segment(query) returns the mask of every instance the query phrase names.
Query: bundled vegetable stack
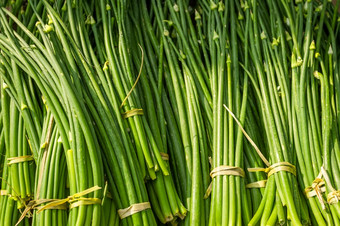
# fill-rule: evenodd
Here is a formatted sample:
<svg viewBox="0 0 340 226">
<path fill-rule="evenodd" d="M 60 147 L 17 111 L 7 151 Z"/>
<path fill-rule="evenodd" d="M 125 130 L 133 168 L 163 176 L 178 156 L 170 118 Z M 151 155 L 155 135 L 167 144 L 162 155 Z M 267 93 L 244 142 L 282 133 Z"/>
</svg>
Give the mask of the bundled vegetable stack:
<svg viewBox="0 0 340 226">
<path fill-rule="evenodd" d="M 339 53 L 340 1 L 316 0 L 221 0 L 164 0 L 138 1 L 19 0 L 1 2 L 0 17 L 0 72 L 1 86 L 0 143 L 0 225 L 151 225 L 170 224 L 193 225 L 340 225 L 340 116 L 340 57 Z"/>
</svg>

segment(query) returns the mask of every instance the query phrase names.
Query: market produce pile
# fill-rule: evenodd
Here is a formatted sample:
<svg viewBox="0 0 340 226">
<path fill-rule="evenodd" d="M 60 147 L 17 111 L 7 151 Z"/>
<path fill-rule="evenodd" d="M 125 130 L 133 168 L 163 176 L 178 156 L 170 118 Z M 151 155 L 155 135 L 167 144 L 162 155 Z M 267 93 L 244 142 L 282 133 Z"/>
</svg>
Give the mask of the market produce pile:
<svg viewBox="0 0 340 226">
<path fill-rule="evenodd" d="M 135 0 L 2 0 L 0 12 L 0 77 L 1 81 L 0 150 L 0 225 L 159 225 L 163 224 L 188 225 L 340 225 L 340 15 L 338 11 L 340 1 L 318 0 Z"/>
</svg>

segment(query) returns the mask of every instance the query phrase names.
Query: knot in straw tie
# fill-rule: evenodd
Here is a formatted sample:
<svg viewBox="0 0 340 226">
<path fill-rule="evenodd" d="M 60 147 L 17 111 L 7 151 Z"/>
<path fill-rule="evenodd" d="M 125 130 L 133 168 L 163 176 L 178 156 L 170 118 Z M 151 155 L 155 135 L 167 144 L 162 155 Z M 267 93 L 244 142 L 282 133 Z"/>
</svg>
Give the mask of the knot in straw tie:
<svg viewBox="0 0 340 226">
<path fill-rule="evenodd" d="M 339 202 L 340 198 L 340 190 L 336 191 L 334 191 L 330 192 L 327 196 L 327 202 L 332 205 L 333 204 L 335 204 Z"/>
<path fill-rule="evenodd" d="M 151 206 L 149 202 L 144 202 L 142 203 L 138 203 L 132 204 L 132 205 L 128 207 L 123 209 L 119 209 L 118 212 L 119 217 L 120 215 L 120 219 L 123 219 L 137 213 L 148 209 L 152 207 Z"/>
<path fill-rule="evenodd" d="M 95 186 L 78 193 L 76 193 L 64 199 L 46 199 L 32 200 L 27 204 L 25 209 L 22 214 L 17 223 L 16 226 L 22 221 L 31 210 L 36 209 L 37 209 L 37 213 L 39 213 L 47 209 L 67 209 L 67 203 L 70 203 L 69 209 L 74 208 L 83 205 L 88 205 L 101 204 L 101 199 L 97 198 L 85 198 L 81 197 L 84 196 L 88 194 L 101 189 L 102 188 L 96 185 L 97 186 Z M 47 204 L 43 206 L 39 206 L 43 204 Z"/>
<path fill-rule="evenodd" d="M 87 205 L 100 204 L 101 202 L 101 200 L 97 198 L 85 198 L 81 197 L 84 196 L 88 194 L 101 189 L 102 188 L 98 186 L 94 186 L 81 192 L 73 194 L 73 195 L 67 197 L 67 198 L 54 201 L 51 202 L 47 204 L 38 210 L 38 214 L 39 213 L 44 210 L 47 209 L 57 206 L 62 205 L 65 203 L 71 203 L 70 208 L 74 208 L 81 205 Z"/>
<path fill-rule="evenodd" d="M 322 209 L 326 209 L 326 208 L 322 195 L 322 193 L 326 191 L 325 184 L 324 180 L 320 177 L 319 176 L 313 181 L 312 185 L 305 188 L 305 193 L 308 199 L 309 198 L 316 196 L 317 196 L 318 199 L 321 205 Z"/>
<path fill-rule="evenodd" d="M 288 162 L 278 162 L 280 163 L 276 163 L 266 168 L 248 168 L 248 171 L 251 172 L 264 172 L 268 174 L 268 178 L 269 177 L 274 174 L 281 171 L 285 171 L 290 173 L 296 176 L 296 167 L 290 163 Z"/>
</svg>

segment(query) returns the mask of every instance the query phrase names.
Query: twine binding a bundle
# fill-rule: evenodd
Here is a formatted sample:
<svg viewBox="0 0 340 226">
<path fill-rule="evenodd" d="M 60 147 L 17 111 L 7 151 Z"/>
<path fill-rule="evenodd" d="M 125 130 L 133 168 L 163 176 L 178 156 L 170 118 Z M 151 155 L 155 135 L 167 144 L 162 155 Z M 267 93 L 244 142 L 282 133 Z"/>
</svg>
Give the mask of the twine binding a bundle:
<svg viewBox="0 0 340 226">
<path fill-rule="evenodd" d="M 18 221 L 16 225 L 18 225 L 25 217 L 29 212 L 31 210 L 36 209 L 38 214 L 39 213 L 48 209 L 63 209 L 65 210 L 69 208 L 71 209 L 79 206 L 86 205 L 90 205 L 101 204 L 101 199 L 97 198 L 87 198 L 81 197 L 88 194 L 101 189 L 102 188 L 98 186 L 94 186 L 81 192 L 76 193 L 64 199 L 43 199 L 33 200 L 28 203 L 26 207 Z M 47 204 L 43 206 L 39 206 L 43 204 Z M 68 207 L 67 203 L 71 204 Z"/>
<path fill-rule="evenodd" d="M 229 175 L 230 176 L 236 176 L 245 177 L 245 173 L 243 169 L 239 167 L 235 166 L 230 166 L 222 165 L 213 169 L 210 173 L 211 178 L 215 178 L 217 176 Z M 208 198 L 211 192 L 212 188 L 212 181 L 206 191 L 205 196 L 204 194 L 204 199 Z"/>
</svg>

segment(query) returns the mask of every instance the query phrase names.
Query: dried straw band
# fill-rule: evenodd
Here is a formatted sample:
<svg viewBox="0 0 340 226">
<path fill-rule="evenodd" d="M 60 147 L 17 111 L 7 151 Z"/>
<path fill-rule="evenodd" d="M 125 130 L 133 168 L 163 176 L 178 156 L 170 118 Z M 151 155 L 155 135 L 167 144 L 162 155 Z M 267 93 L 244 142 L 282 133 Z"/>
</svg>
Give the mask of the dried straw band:
<svg viewBox="0 0 340 226">
<path fill-rule="evenodd" d="M 64 203 L 60 205 L 56 206 L 52 206 L 45 208 L 43 207 L 45 206 L 37 206 L 40 205 L 51 202 L 60 200 L 58 199 L 41 199 L 39 200 L 32 200 L 36 203 L 34 203 L 34 207 L 33 208 L 39 211 L 43 208 L 44 208 L 44 210 L 50 209 L 54 209 L 65 210 L 68 208 L 67 203 Z"/>
<path fill-rule="evenodd" d="M 307 198 L 311 198 L 312 197 L 317 196 L 317 191 L 315 190 L 317 190 L 322 193 L 326 192 L 325 182 L 321 179 L 320 180 L 321 180 L 320 182 L 316 181 L 318 179 L 319 179 L 319 178 L 316 179 L 314 180 L 311 186 L 309 186 L 306 188 L 305 189 L 305 193 Z"/>
<path fill-rule="evenodd" d="M 68 202 L 69 203 L 71 203 L 81 201 L 87 201 L 85 202 L 80 202 L 80 204 L 76 204 L 73 208 L 80 205 L 91 205 L 98 204 L 98 200 L 100 200 L 101 199 L 93 198 L 84 198 L 80 197 L 83 196 L 93 192 L 101 189 L 101 187 L 97 186 L 93 186 L 95 187 L 92 187 L 83 191 L 67 197 L 67 198 L 54 201 L 52 201 L 47 204 L 38 211 L 38 213 L 46 209 L 54 206 L 58 206 Z"/>
<path fill-rule="evenodd" d="M 315 190 L 311 190 L 313 191 L 308 191 L 310 192 L 306 193 L 306 197 L 309 198 L 316 196 L 317 196 L 317 192 Z M 325 193 L 326 191 L 326 187 L 324 186 L 321 187 L 320 185 L 320 191 L 321 193 Z"/>
<path fill-rule="evenodd" d="M 123 219 L 130 216 L 134 214 L 148 209 L 152 207 L 151 206 L 149 202 L 142 202 L 144 203 L 140 203 L 132 204 L 132 205 L 128 207 L 123 209 L 119 209 L 118 211 L 118 215 L 119 215 L 121 219 Z"/>
<path fill-rule="evenodd" d="M 239 167 L 235 166 L 230 166 L 222 165 L 215 168 L 210 172 L 210 176 L 213 178 L 217 176 L 226 175 L 231 175 L 236 176 L 245 177 L 245 174 L 243 169 Z"/>
<path fill-rule="evenodd" d="M 336 190 L 338 191 L 333 191 L 328 194 L 327 197 L 327 202 L 331 205 L 338 203 L 340 199 L 340 190 Z"/>
<path fill-rule="evenodd" d="M 137 115 L 143 115 L 144 113 L 143 114 L 143 109 L 133 109 L 131 110 L 130 110 L 124 113 L 122 113 L 122 115 L 124 119 Z"/>
<path fill-rule="evenodd" d="M 39 200 L 31 200 L 26 206 L 26 207 L 22 213 L 18 221 L 15 226 L 16 226 L 25 218 L 27 214 L 29 214 L 31 210 L 35 209 L 39 211 L 43 208 L 45 209 L 67 209 L 67 205 L 65 202 L 63 205 L 48 207 L 49 208 L 44 208 L 46 206 L 38 206 L 49 202 L 56 201 L 58 200 L 56 199 L 41 199 Z"/>
<path fill-rule="evenodd" d="M 322 171 L 320 171 L 319 175 L 318 175 L 314 181 L 313 181 L 311 186 L 306 187 L 304 191 L 307 198 L 310 198 L 316 196 L 321 196 L 320 192 L 325 192 L 325 181 L 322 179 L 323 175 Z"/>
<path fill-rule="evenodd" d="M 71 209 L 74 208 L 79 207 L 77 206 L 90 205 L 101 204 L 101 199 L 97 198 L 79 198 L 78 201 L 72 201 L 72 203 L 71 203 L 69 208 Z"/>
<path fill-rule="evenodd" d="M 81 205 L 85 205 L 100 204 L 102 200 L 95 198 L 84 198 L 80 197 L 83 196 L 98 190 L 102 188 L 98 186 L 95 186 L 75 194 L 64 199 L 47 199 L 33 200 L 28 203 L 26 207 L 21 216 L 16 224 L 17 225 L 19 224 L 32 209 L 37 209 L 37 213 L 39 213 L 45 210 L 50 209 L 67 209 L 67 203 L 71 203 L 70 208 L 73 208 Z M 43 206 L 38 206 L 43 204 L 47 204 Z"/>
<path fill-rule="evenodd" d="M 326 208 L 324 201 L 324 200 L 321 193 L 326 191 L 324 179 L 323 181 L 322 176 L 323 176 L 322 171 L 321 171 L 317 177 L 313 182 L 312 185 L 305 188 L 305 193 L 307 198 L 310 198 L 314 196 L 318 196 L 317 197 L 320 203 L 323 210 L 327 209 Z"/>
<path fill-rule="evenodd" d="M 268 178 L 269 177 L 274 174 L 281 171 L 285 171 L 290 173 L 296 176 L 296 167 L 288 162 L 280 162 L 272 165 L 267 168 L 248 168 L 248 171 L 251 172 L 264 172 L 268 174 Z"/>
<path fill-rule="evenodd" d="M 34 159 L 32 155 L 25 155 L 27 156 L 23 156 L 15 157 L 7 158 L 8 162 L 7 165 L 15 164 L 23 162 L 32 161 L 34 161 Z"/>
<path fill-rule="evenodd" d="M 325 183 L 330 190 L 330 192 L 327 196 L 327 202 L 331 205 L 338 203 L 340 200 L 340 190 L 337 190 L 333 187 L 327 172 L 325 168 L 322 165 L 321 170 L 321 172 L 324 178 L 325 182 Z"/>
<path fill-rule="evenodd" d="M 169 159 L 169 155 L 167 153 L 161 152 L 160 151 L 161 158 L 166 161 L 170 160 Z"/>
<path fill-rule="evenodd" d="M 246 188 L 264 188 L 266 186 L 267 180 L 261 180 L 259 181 L 253 182 L 246 185 Z"/>
<path fill-rule="evenodd" d="M 233 166 L 227 166 L 223 165 L 215 168 L 210 172 L 210 176 L 213 178 L 217 176 L 227 175 L 232 176 L 236 176 L 245 177 L 245 173 L 243 169 L 239 167 Z M 204 199 L 208 198 L 210 196 L 212 189 L 212 182 L 211 182 L 208 187 L 204 196 Z"/>
</svg>

